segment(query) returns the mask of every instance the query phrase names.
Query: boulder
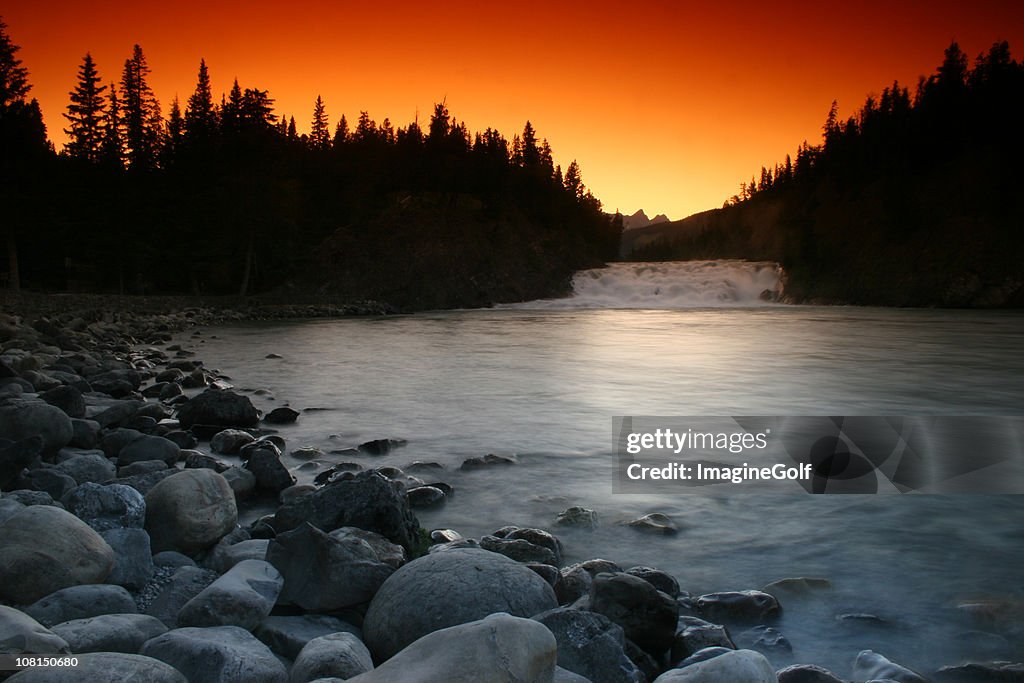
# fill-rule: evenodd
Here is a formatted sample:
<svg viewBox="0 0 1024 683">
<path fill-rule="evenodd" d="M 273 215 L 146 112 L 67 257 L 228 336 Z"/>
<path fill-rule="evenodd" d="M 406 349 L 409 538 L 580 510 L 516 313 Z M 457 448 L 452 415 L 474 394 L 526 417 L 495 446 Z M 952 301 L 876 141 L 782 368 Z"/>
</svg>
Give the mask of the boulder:
<svg viewBox="0 0 1024 683">
<path fill-rule="evenodd" d="M 149 535 L 143 528 L 115 528 L 100 532 L 103 538 L 114 551 L 116 556 L 115 567 L 106 579 L 107 583 L 124 587 L 130 590 L 138 591 L 144 588 L 152 578 L 155 572 Z"/>
<path fill-rule="evenodd" d="M 517 539 L 499 538 L 488 534 L 479 539 L 480 548 L 500 554 L 520 562 L 533 562 L 550 565 L 557 566 L 558 560 L 555 554 L 547 548 L 532 543 L 524 539 Z"/>
<path fill-rule="evenodd" d="M 130 594 L 123 587 L 110 585 L 83 585 L 66 588 L 52 593 L 25 607 L 24 611 L 45 626 L 50 626 L 72 620 L 88 618 L 105 614 L 129 614 L 138 612 L 136 606 Z"/>
<path fill-rule="evenodd" d="M 146 511 L 145 499 L 140 493 L 131 487 L 119 484 L 100 484 L 88 482 L 75 487 L 60 500 L 66 509 L 97 531 L 104 531 L 117 528 L 141 528 L 144 523 Z"/>
<path fill-rule="evenodd" d="M 237 454 L 242 447 L 254 441 L 255 437 L 248 432 L 242 430 L 232 429 L 226 429 L 217 433 L 211 438 L 210 443 L 211 450 L 215 453 L 229 455 Z"/>
<path fill-rule="evenodd" d="M 156 617 L 169 628 L 176 628 L 178 624 L 178 617 L 183 607 L 192 599 L 218 578 L 215 572 L 192 566 L 185 565 L 177 568 L 168 581 L 145 609 L 146 614 Z"/>
<path fill-rule="evenodd" d="M 417 639 L 436 630 L 477 620 L 496 612 L 506 612 L 514 616 L 529 617 L 557 606 L 553 590 L 541 577 L 523 565 L 503 556 L 480 549 L 453 549 L 444 552 L 426 555 L 404 565 L 386 580 L 372 600 L 363 625 L 366 643 L 377 659 L 387 659 Z"/>
<path fill-rule="evenodd" d="M 145 614 L 107 614 L 81 619 L 66 621 L 52 627 L 53 633 L 64 639 L 68 644 L 72 653 L 109 652 L 136 654 L 145 642 L 167 631 L 167 627 L 154 617 Z"/>
<path fill-rule="evenodd" d="M 703 649 L 710 647 L 723 647 L 729 649 L 737 649 L 728 632 L 724 626 L 711 623 L 695 617 L 681 616 L 677 626 L 677 634 L 672 646 L 671 661 L 680 661 Z"/>
<path fill-rule="evenodd" d="M 548 629 L 535 621 L 503 614 L 493 614 L 485 618 L 433 631 L 416 640 L 396 655 L 373 670 L 350 679 L 350 683 L 393 683 L 397 681 L 416 681 L 420 683 L 510 683 L 514 681 L 537 683 L 553 683 L 556 664 L 556 640 Z M 453 553 L 443 553 L 437 557 L 449 556 Z"/>
<path fill-rule="evenodd" d="M 107 404 L 106 408 L 94 413 L 91 418 L 97 422 L 102 428 L 114 427 L 123 425 L 133 418 L 142 404 L 140 401 L 132 400 L 121 400 Z"/>
<path fill-rule="evenodd" d="M 777 683 L 775 672 L 769 661 L 762 654 L 749 650 L 734 650 L 707 660 L 669 671 L 656 678 L 654 683 Z"/>
<path fill-rule="evenodd" d="M 600 614 L 564 607 L 560 607 L 534 616 L 533 619 L 545 625 L 554 635 L 558 645 L 557 654 L 558 666 L 586 677 L 593 683 L 642 683 L 646 680 L 637 667 L 625 654 L 625 638 L 621 627 Z"/>
<path fill-rule="evenodd" d="M 4 489 L 19 476 L 22 472 L 43 450 L 43 440 L 38 434 L 15 441 L 0 438 L 0 489 Z"/>
<path fill-rule="evenodd" d="M 28 614 L 8 606 L 0 605 L 0 652 L 7 654 L 66 654 L 71 652 L 68 643 L 41 624 Z"/>
<path fill-rule="evenodd" d="M 593 578 L 590 593 L 590 609 L 605 616 L 622 627 L 626 637 L 642 649 L 657 658 L 670 648 L 675 637 L 679 608 L 675 599 L 659 591 L 650 583 L 638 577 L 623 573 L 602 573 Z"/>
<path fill-rule="evenodd" d="M 280 407 L 272 410 L 264 417 L 263 421 L 272 424 L 287 424 L 294 423 L 301 413 L 289 407 Z"/>
<path fill-rule="evenodd" d="M 122 448 L 119 452 L 117 458 L 119 467 L 137 462 L 153 460 L 161 460 L 169 465 L 174 465 L 179 458 L 181 449 L 176 443 L 163 437 L 150 435 L 144 435 L 133 440 Z"/>
<path fill-rule="evenodd" d="M 282 603 L 296 605 L 307 611 L 329 612 L 369 601 L 395 569 L 380 561 L 376 552 L 367 542 L 353 536 L 336 538 L 307 523 L 294 530 L 280 534 L 270 542 L 266 557 L 284 576 L 284 587 L 279 598 Z"/>
<path fill-rule="evenodd" d="M 652 513 L 629 521 L 621 523 L 639 531 L 656 535 L 675 535 L 678 531 L 677 527 L 670 517 L 661 513 Z"/>
<path fill-rule="evenodd" d="M 115 564 L 115 553 L 98 533 L 72 514 L 52 506 L 31 506 L 15 512 L 0 523 L 0 537 L 3 541 L 3 550 L 0 554 L 0 599 L 21 602 L 33 602 L 60 589 L 81 584 L 100 583 L 107 578 Z"/>
<path fill-rule="evenodd" d="M 598 528 L 598 516 L 596 512 L 592 510 L 578 506 L 573 506 L 559 513 L 555 521 L 555 525 L 573 527 L 591 530 Z"/>
<path fill-rule="evenodd" d="M 406 563 L 407 555 L 403 547 L 389 541 L 378 533 L 354 527 L 342 527 L 330 532 L 331 537 L 339 540 L 351 537 L 359 539 L 367 543 L 371 548 L 379 561 L 389 565 L 396 569 Z"/>
<path fill-rule="evenodd" d="M 265 560 L 270 541 L 266 539 L 251 539 L 228 543 L 229 536 L 224 538 L 210 551 L 204 561 L 204 565 L 222 574 L 226 572 L 243 560 Z"/>
<path fill-rule="evenodd" d="M 353 634 L 346 632 L 338 632 L 315 638 L 308 642 L 297 656 L 290 672 L 290 683 L 307 683 L 321 678 L 334 677 L 346 680 L 373 669 L 373 662 L 370 654 L 365 645 Z"/>
<path fill-rule="evenodd" d="M 183 674 L 173 667 L 157 660 L 136 654 L 105 652 L 97 652 L 76 655 L 77 666 L 58 670 L 42 668 L 25 670 L 8 679 L 9 683 L 79 683 L 83 681 L 117 681 L 121 683 L 189 683 Z"/>
<path fill-rule="evenodd" d="M 276 449 L 260 448 L 250 454 L 244 465 L 255 477 L 257 488 L 273 493 L 278 493 L 295 484 L 295 479 L 281 461 L 279 454 Z"/>
<path fill-rule="evenodd" d="M 99 443 L 99 435 L 100 427 L 98 423 L 93 420 L 83 419 L 71 419 L 73 435 L 68 445 L 74 447 L 88 449 L 92 449 L 97 447 Z"/>
<path fill-rule="evenodd" d="M 270 614 L 284 583 L 282 576 L 269 562 L 250 559 L 241 561 L 185 604 L 178 616 L 178 625 L 183 626 L 218 626 L 233 625 L 252 631 Z"/>
<path fill-rule="evenodd" d="M 315 638 L 341 632 L 350 633 L 361 641 L 362 630 L 333 616 L 308 614 L 299 616 L 270 616 L 259 625 L 254 632 L 255 636 L 277 654 L 288 659 L 294 660 L 306 644 Z"/>
<path fill-rule="evenodd" d="M 102 484 L 112 481 L 116 476 L 116 467 L 104 456 L 102 451 L 87 451 L 73 454 L 68 458 L 57 465 L 56 469 L 66 474 L 74 479 L 76 483 L 80 485 L 88 482 Z M 62 455 L 68 450 L 61 450 Z"/>
<path fill-rule="evenodd" d="M 76 387 L 61 385 L 50 389 L 41 393 L 39 397 L 47 403 L 60 409 L 71 418 L 81 419 L 85 417 L 86 409 L 86 405 L 81 392 Z"/>
<path fill-rule="evenodd" d="M 46 492 L 55 500 L 61 500 L 65 494 L 75 488 L 78 484 L 72 477 L 54 467 L 45 466 L 35 469 L 28 470 L 25 474 L 25 480 L 32 489 Z"/>
<path fill-rule="evenodd" d="M 153 551 L 174 550 L 190 555 L 210 547 L 234 528 L 237 522 L 237 509 L 233 492 L 224 477 L 214 471 L 206 469 L 191 469 L 177 472 L 157 483 L 145 496 L 147 510 L 145 527 L 151 536 Z"/>
<path fill-rule="evenodd" d="M 43 440 L 43 455 L 53 455 L 71 441 L 73 434 L 71 418 L 59 408 L 37 399 L 11 398 L 0 402 L 0 433 L 7 439 L 19 441 L 36 435 Z"/>
<path fill-rule="evenodd" d="M 641 578 L 650 583 L 660 591 L 674 598 L 678 596 L 680 592 L 678 581 L 673 577 L 665 572 L 654 568 L 643 566 L 638 566 L 627 569 L 625 573 Z"/>
<path fill-rule="evenodd" d="M 775 597 L 767 593 L 754 590 L 723 592 L 702 595 L 697 599 L 696 608 L 702 615 L 715 622 L 758 623 L 779 617 L 781 610 L 781 606 Z"/>
<path fill-rule="evenodd" d="M 776 672 L 778 683 L 844 683 L 843 680 L 828 670 L 816 665 L 803 664 L 799 664 L 784 668 Z"/>
<path fill-rule="evenodd" d="M 413 555 L 420 549 L 419 522 L 411 511 L 403 491 L 373 470 L 356 473 L 352 479 L 334 482 L 314 493 L 300 498 L 279 508 L 274 518 L 273 527 L 280 532 L 294 529 L 305 521 L 325 531 L 331 531 L 344 526 L 352 526 L 376 532 L 393 542 L 402 546 Z"/>
<path fill-rule="evenodd" d="M 248 398 L 231 391 L 208 389 L 191 399 L 179 408 L 178 419 L 182 427 L 187 428 L 195 424 L 224 426 L 225 427 L 253 427 L 259 422 L 259 413 Z"/>
<path fill-rule="evenodd" d="M 859 681 L 870 681 L 874 679 L 890 679 L 899 683 L 927 683 L 927 679 L 919 674 L 909 669 L 891 661 L 884 656 L 871 650 L 864 650 L 857 655 L 853 668 L 853 679 Z"/>
<path fill-rule="evenodd" d="M 266 646 L 245 630 L 235 626 L 218 626 L 206 628 L 181 628 L 169 631 L 148 641 L 139 653 L 160 660 L 171 665 L 183 674 L 190 683 L 287 683 L 288 678 L 285 667 Z"/>
</svg>

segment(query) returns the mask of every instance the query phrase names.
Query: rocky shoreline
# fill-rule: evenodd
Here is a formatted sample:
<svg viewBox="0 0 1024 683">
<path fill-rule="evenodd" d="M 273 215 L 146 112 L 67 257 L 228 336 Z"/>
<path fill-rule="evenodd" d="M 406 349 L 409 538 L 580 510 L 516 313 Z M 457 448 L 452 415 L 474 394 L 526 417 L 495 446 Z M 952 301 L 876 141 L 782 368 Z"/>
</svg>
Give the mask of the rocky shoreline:
<svg viewBox="0 0 1024 683">
<path fill-rule="evenodd" d="M 1024 666 L 994 663 L 946 667 L 927 678 L 867 649 L 859 654 L 848 680 L 813 665 L 798 664 L 776 671 L 764 654 L 793 648 L 774 624 L 787 600 L 809 599 L 829 585 L 823 579 L 789 578 L 758 589 L 691 596 L 671 575 L 652 567 L 626 567 L 598 558 L 564 566 L 562 541 L 548 529 L 504 527 L 478 539 L 464 538 L 454 529 L 422 529 L 414 510 L 442 503 L 451 492 L 437 463 L 415 463 L 403 469 L 340 462 L 301 485 L 280 459 L 289 446 L 273 429 L 302 416 L 288 407 L 264 414 L 173 339 L 188 328 L 247 319 L 388 313 L 382 304 L 320 305 L 197 306 L 190 300 L 136 300 L 111 310 L 103 298 L 5 299 L 0 332 L 0 654 L 74 658 L 75 668 L 27 668 L 10 681 L 135 680 L 162 681 L 523 681 L 801 683 L 1023 680 Z M 275 502 L 276 511 L 244 526 L 239 524 L 239 506 L 254 497 Z M 594 511 L 569 507 L 554 524 L 587 527 L 596 523 Z M 633 522 L 639 532 L 672 533 L 671 521 L 656 513 Z M 502 456 L 486 455 L 462 463 L 467 470 L 515 464 Z M 378 455 L 396 445 L 385 439 L 364 443 L 355 451 Z"/>
</svg>

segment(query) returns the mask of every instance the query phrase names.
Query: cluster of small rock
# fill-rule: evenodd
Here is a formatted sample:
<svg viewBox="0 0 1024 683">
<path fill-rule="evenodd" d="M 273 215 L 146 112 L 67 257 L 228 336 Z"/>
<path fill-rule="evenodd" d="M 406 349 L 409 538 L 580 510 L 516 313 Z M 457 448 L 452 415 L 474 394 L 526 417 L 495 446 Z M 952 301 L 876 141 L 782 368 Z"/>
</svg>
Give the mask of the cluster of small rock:
<svg viewBox="0 0 1024 683">
<path fill-rule="evenodd" d="M 562 541 L 548 530 L 508 526 L 473 540 L 450 529 L 422 530 L 413 509 L 442 502 L 453 493 L 449 485 L 428 479 L 441 468 L 435 462 L 368 469 L 342 462 L 301 486 L 281 460 L 287 442 L 267 426 L 294 422 L 301 414 L 285 407 L 261 416 L 249 400 L 179 347 L 155 348 L 194 316 L 103 322 L 67 317 L 25 324 L 17 318 L 0 319 L 0 645 L 19 654 L 74 654 L 78 667 L 64 671 L 29 669 L 8 679 L 18 683 L 61 680 L 242 681 L 302 683 L 315 680 L 468 682 L 472 681 L 826 683 L 842 680 L 817 666 L 798 665 L 776 672 L 760 650 L 789 647 L 785 637 L 770 626 L 782 609 L 772 589 L 689 596 L 668 573 L 644 565 L 626 569 L 601 558 L 565 565 Z M 917 682 L 925 678 L 866 650 L 854 664 L 853 679 Z M 245 527 L 238 524 L 238 502 L 253 494 L 277 498 L 276 511 Z M 574 506 L 559 514 L 556 525 L 594 528 L 596 513 Z M 628 523 L 636 529 L 665 535 L 677 531 L 667 517 L 654 513 Z M 462 463 L 466 470 L 515 464 L 515 458 L 491 454 Z M 360 445 L 354 452 L 378 456 L 404 444 L 386 438 Z M 1012 677 L 1019 669 L 992 666 L 983 675 Z M 297 449 L 290 454 L 300 460 L 324 455 L 314 449 Z M 944 681 L 965 671 L 945 671 Z"/>
</svg>

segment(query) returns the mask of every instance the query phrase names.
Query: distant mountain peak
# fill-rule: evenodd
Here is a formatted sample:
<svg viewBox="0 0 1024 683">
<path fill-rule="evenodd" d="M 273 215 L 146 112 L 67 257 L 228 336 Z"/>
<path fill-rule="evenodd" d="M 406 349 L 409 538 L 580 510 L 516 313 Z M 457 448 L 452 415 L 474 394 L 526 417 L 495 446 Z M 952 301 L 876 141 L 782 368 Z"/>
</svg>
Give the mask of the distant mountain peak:
<svg viewBox="0 0 1024 683">
<path fill-rule="evenodd" d="M 653 219 L 649 218 L 643 209 L 639 209 L 630 216 L 623 216 L 623 226 L 625 230 L 636 229 L 663 222 L 669 222 L 670 219 L 664 214 L 658 214 Z"/>
</svg>

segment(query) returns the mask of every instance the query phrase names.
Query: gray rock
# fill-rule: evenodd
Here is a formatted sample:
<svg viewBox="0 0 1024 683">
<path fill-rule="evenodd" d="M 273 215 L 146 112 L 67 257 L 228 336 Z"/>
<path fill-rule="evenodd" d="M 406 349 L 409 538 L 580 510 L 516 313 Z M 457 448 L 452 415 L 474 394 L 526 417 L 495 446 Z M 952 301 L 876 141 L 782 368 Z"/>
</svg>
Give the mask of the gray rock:
<svg viewBox="0 0 1024 683">
<path fill-rule="evenodd" d="M 799 664 L 790 666 L 776 672 L 778 683 L 844 683 L 844 681 L 829 671 L 817 665 Z"/>
<path fill-rule="evenodd" d="M 598 528 L 598 516 L 596 512 L 592 510 L 578 506 L 573 506 L 565 510 L 558 515 L 555 521 L 556 525 L 573 527 L 592 530 Z"/>
<path fill-rule="evenodd" d="M 53 626 L 51 630 L 68 643 L 72 653 L 115 652 L 136 654 L 147 640 L 167 632 L 167 627 L 154 617 L 141 614 L 105 614 L 88 618 L 71 620 Z"/>
<path fill-rule="evenodd" d="M 774 628 L 763 625 L 759 625 L 737 634 L 736 642 L 740 648 L 753 650 L 772 655 L 787 655 L 792 653 L 792 644 L 781 632 Z"/>
<path fill-rule="evenodd" d="M 958 665 L 941 667 L 934 675 L 934 679 L 940 683 L 1015 683 L 1024 680 L 1024 663 L 999 661 L 986 663 L 972 662 Z"/>
<path fill-rule="evenodd" d="M 135 416 L 142 404 L 140 401 L 132 400 L 113 401 L 105 408 L 94 413 L 91 417 L 104 428 L 121 425 L 125 423 Z"/>
<path fill-rule="evenodd" d="M 675 599 L 657 590 L 653 585 L 638 577 L 623 573 L 602 573 L 593 578 L 590 593 L 590 608 L 595 612 L 601 613 L 622 627 L 626 637 L 642 649 L 657 658 L 671 647 L 675 636 L 679 609 Z"/>
<path fill-rule="evenodd" d="M 135 654 L 104 652 L 76 655 L 77 666 L 64 669 L 48 669 L 44 668 L 25 670 L 8 679 L 10 683 L 80 683 L 84 681 L 116 681 L 120 683 L 189 683 L 184 675 L 172 666 L 151 658 Z"/>
<path fill-rule="evenodd" d="M 214 453 L 236 455 L 243 446 L 254 441 L 255 437 L 248 432 L 242 430 L 232 429 L 226 429 L 215 434 L 211 439 L 210 444 L 211 449 Z"/>
<path fill-rule="evenodd" d="M 295 484 L 296 480 L 280 460 L 279 454 L 274 450 L 266 448 L 260 448 L 251 453 L 243 466 L 254 474 L 257 488 L 274 493 L 278 493 Z"/>
<path fill-rule="evenodd" d="M 642 683 L 646 680 L 636 666 L 625 654 L 625 639 L 622 629 L 601 614 L 560 607 L 534 616 L 533 618 L 546 626 L 554 635 L 558 645 L 557 656 L 558 666 L 586 677 L 594 683 Z"/>
<path fill-rule="evenodd" d="M 255 426 L 259 420 L 259 413 L 248 398 L 230 391 L 207 390 L 192 398 L 179 409 L 178 418 L 183 428 L 188 428 L 195 424 L 212 425 L 231 427 L 246 427 Z"/>
<path fill-rule="evenodd" d="M 264 417 L 264 422 L 272 424 L 287 424 L 294 423 L 301 413 L 289 407 L 280 407 L 274 409 Z"/>
<path fill-rule="evenodd" d="M 138 491 L 144 496 L 158 483 L 178 472 L 177 468 L 171 468 L 160 471 L 155 471 L 137 475 L 117 479 L 112 483 L 122 484 L 130 487 Z"/>
<path fill-rule="evenodd" d="M 695 617 L 681 616 L 677 626 L 677 634 L 672 646 L 671 661 L 680 661 L 694 654 L 703 649 L 711 647 L 723 647 L 729 649 L 737 649 L 728 632 L 724 626 L 711 623 Z"/>
<path fill-rule="evenodd" d="M 325 531 L 331 531 L 344 526 L 351 526 L 373 531 L 402 546 L 411 554 L 417 553 L 420 545 L 419 524 L 409 507 L 403 491 L 390 483 L 385 477 L 374 471 L 356 473 L 352 479 L 331 483 L 313 494 L 302 497 L 290 504 L 282 506 L 275 515 L 273 525 L 279 532 L 294 529 L 305 521 Z"/>
<path fill-rule="evenodd" d="M 134 591 L 139 591 L 152 579 L 155 569 L 152 556 L 150 539 L 145 530 L 138 528 L 117 528 L 101 531 L 101 535 L 114 551 L 116 556 L 116 565 L 107 579 L 107 583 L 121 586 Z"/>
<path fill-rule="evenodd" d="M 133 488 L 118 484 L 83 483 L 70 491 L 60 500 L 66 509 L 97 531 L 104 531 L 117 528 L 141 528 L 144 523 L 146 512 L 145 498 Z"/>
<path fill-rule="evenodd" d="M 316 638 L 330 634 L 342 632 L 349 633 L 361 640 L 362 630 L 333 616 L 308 614 L 299 616 L 271 616 L 264 620 L 254 631 L 255 636 L 274 652 L 288 659 L 294 660 L 306 644 Z"/>
<path fill-rule="evenodd" d="M 42 392 L 39 397 L 46 402 L 60 409 L 71 418 L 81 419 L 85 417 L 86 405 L 81 392 L 77 388 L 70 386 L 58 385 L 58 386 Z"/>
<path fill-rule="evenodd" d="M 723 592 L 701 595 L 696 602 L 697 610 L 704 616 L 716 622 L 723 622 L 756 623 L 777 618 L 781 612 L 781 607 L 776 598 L 769 594 L 753 590 L 731 592 Z"/>
<path fill-rule="evenodd" d="M 184 458 L 184 465 L 186 469 L 196 469 L 200 468 L 211 469 L 221 474 L 232 467 L 232 466 L 225 462 L 214 457 L 195 450 L 182 450 L 180 455 Z"/>
<path fill-rule="evenodd" d="M 3 551 L 0 555 L 0 599 L 11 601 L 32 602 L 65 587 L 103 582 L 114 567 L 115 553 L 95 531 L 72 514 L 52 506 L 33 506 L 24 508 L 7 517 L 0 525 L 0 537 L 3 541 Z"/>
<path fill-rule="evenodd" d="M 553 590 L 543 579 L 526 567 L 501 555 L 478 549 L 454 549 L 445 552 L 427 555 L 405 565 L 394 573 L 381 587 L 372 600 L 363 625 L 366 643 L 377 659 L 387 659 L 420 637 L 439 629 L 473 621 L 496 612 L 506 612 L 514 616 L 528 617 L 557 606 Z"/>
<path fill-rule="evenodd" d="M 779 599 L 785 597 L 813 596 L 824 590 L 830 589 L 832 585 L 829 579 L 813 577 L 791 577 L 772 582 L 764 586 L 761 591 L 772 595 Z"/>
<path fill-rule="evenodd" d="M 177 472 L 156 484 L 145 496 L 147 509 L 145 526 L 151 537 L 154 552 L 174 550 L 190 555 L 210 547 L 234 528 L 237 522 L 237 510 L 233 492 L 223 476 L 207 469 L 194 469 Z"/>
<path fill-rule="evenodd" d="M 206 628 L 181 628 L 169 631 L 148 641 L 141 650 L 141 654 L 166 662 L 182 672 L 190 683 L 287 683 L 288 677 L 284 666 L 267 647 L 245 630 L 235 626 L 217 626 Z"/>
<path fill-rule="evenodd" d="M 117 473 L 119 478 L 124 478 L 156 472 L 166 471 L 168 467 L 167 463 L 161 460 L 149 460 L 145 461 L 138 461 L 122 467 L 119 467 Z"/>
<path fill-rule="evenodd" d="M 116 477 L 116 467 L 103 454 L 101 450 L 91 452 L 81 452 L 76 454 L 57 465 L 57 469 L 70 476 L 80 485 L 89 482 L 103 484 L 110 482 Z"/>
<path fill-rule="evenodd" d="M 417 486 L 408 490 L 407 494 L 410 506 L 414 508 L 426 508 L 438 505 L 446 501 L 446 494 L 439 488 L 434 486 L 427 485 L 423 486 Z"/>
<path fill-rule="evenodd" d="M 868 681 L 875 679 L 890 679 L 899 683 L 927 683 L 927 679 L 915 672 L 891 661 L 882 655 L 870 650 L 864 650 L 857 655 L 853 668 L 853 679 Z"/>
<path fill-rule="evenodd" d="M 194 560 L 189 557 L 175 551 L 164 551 L 153 555 L 153 561 L 155 566 L 160 567 L 177 567 L 188 566 L 193 567 L 197 566 Z"/>
<path fill-rule="evenodd" d="M 100 425 L 93 420 L 83 419 L 71 419 L 73 434 L 68 446 L 87 449 L 92 449 L 97 447 L 99 443 L 99 437 Z"/>
<path fill-rule="evenodd" d="M 622 523 L 638 531 L 659 535 L 675 535 L 678 531 L 677 527 L 670 517 L 661 513 L 650 513 L 639 518 Z"/>
<path fill-rule="evenodd" d="M 123 587 L 99 584 L 75 586 L 56 591 L 25 607 L 23 611 L 45 626 L 50 626 L 72 620 L 88 618 L 105 614 L 129 614 L 137 612 L 135 603 L 131 596 Z"/>
<path fill-rule="evenodd" d="M 73 435 L 73 430 L 70 417 L 60 409 L 41 400 L 35 399 L 11 398 L 0 402 L 0 432 L 5 438 L 16 441 L 35 436 L 43 438 L 43 455 L 52 455 L 69 443 Z"/>
<path fill-rule="evenodd" d="M 106 430 L 103 434 L 99 442 L 100 447 L 109 458 L 117 458 L 122 449 L 135 440 L 141 438 L 143 434 L 133 429 L 118 428 Z"/>
<path fill-rule="evenodd" d="M 660 591 L 674 598 L 678 596 L 680 592 L 679 584 L 675 578 L 665 572 L 654 568 L 643 566 L 638 566 L 627 569 L 625 573 L 641 578 L 650 583 Z"/>
<path fill-rule="evenodd" d="M 592 683 L 589 679 L 579 674 L 570 671 L 559 666 L 556 666 L 553 681 L 553 683 Z"/>
<path fill-rule="evenodd" d="M 510 465 L 516 464 L 518 460 L 513 454 L 508 456 L 492 454 L 488 454 L 482 457 L 478 456 L 469 458 L 463 461 L 459 470 L 474 470 L 491 466 Z"/>
<path fill-rule="evenodd" d="M 777 683 L 775 672 L 768 660 L 762 654 L 749 650 L 734 650 L 710 659 L 666 672 L 657 678 L 653 683 Z"/>
<path fill-rule="evenodd" d="M 331 537 L 340 540 L 352 537 L 359 539 L 368 544 L 375 554 L 378 560 L 396 569 L 406 563 L 407 555 L 403 547 L 388 540 L 378 533 L 354 527 L 342 527 L 330 532 Z"/>
<path fill-rule="evenodd" d="M 248 497 L 254 493 L 256 488 L 256 478 L 254 474 L 245 468 L 237 466 L 233 466 L 225 470 L 222 474 L 228 482 L 237 500 L 242 500 Z"/>
<path fill-rule="evenodd" d="M 329 677 L 348 679 L 373 669 L 373 662 L 369 651 L 359 639 L 350 633 L 340 632 L 315 638 L 307 643 L 298 655 L 290 672 L 290 683 L 306 683 L 320 678 Z"/>
<path fill-rule="evenodd" d="M 223 540 L 215 546 L 204 561 L 204 565 L 222 574 L 226 572 L 243 560 L 265 560 L 270 541 L 266 539 L 250 539 L 228 544 Z"/>
<path fill-rule="evenodd" d="M 18 489 L 20 490 L 11 491 L 4 494 L 4 499 L 17 502 L 24 506 L 41 505 L 47 505 L 63 507 L 59 502 L 54 501 L 52 497 L 44 491 L 38 491 L 26 489 Z"/>
<path fill-rule="evenodd" d="M 509 539 L 486 535 L 479 540 L 480 547 L 486 550 L 500 554 L 520 562 L 533 562 L 556 566 L 558 561 L 554 553 L 548 549 L 534 544 L 522 539 Z"/>
<path fill-rule="evenodd" d="M 178 624 L 178 617 L 184 605 L 201 592 L 218 578 L 216 573 L 211 571 L 192 566 L 181 566 L 174 571 L 166 585 L 145 609 L 146 614 L 156 617 L 169 628 L 176 628 Z"/>
<path fill-rule="evenodd" d="M 395 569 L 380 561 L 377 554 L 367 542 L 355 537 L 334 538 L 308 523 L 294 530 L 280 534 L 270 542 L 266 559 L 279 570 L 284 578 L 284 586 L 280 596 L 281 603 L 297 605 L 307 611 L 320 612 L 332 611 L 369 601 Z"/>
<path fill-rule="evenodd" d="M 721 646 L 711 646 L 700 649 L 684 659 L 678 664 L 676 668 L 683 668 L 697 663 L 706 661 L 719 656 L 732 652 L 735 648 L 729 648 Z"/>
<path fill-rule="evenodd" d="M 396 681 L 433 681 L 449 683 L 507 683 L 511 681 L 529 681 L 533 683 L 553 683 L 556 664 L 556 642 L 550 631 L 537 622 L 504 614 L 493 614 L 483 619 L 434 631 L 420 638 L 396 655 L 373 670 L 350 679 L 350 683 L 392 683 Z M 438 557 L 450 556 L 446 552 Z"/>
<path fill-rule="evenodd" d="M 18 477 L 25 468 L 42 452 L 43 442 L 41 436 L 35 435 L 16 441 L 12 441 L 5 438 L 0 440 L 0 489 L 5 488 Z"/>
<path fill-rule="evenodd" d="M 75 488 L 78 484 L 72 477 L 53 467 L 46 466 L 27 471 L 24 478 L 33 489 L 46 492 L 55 500 L 61 500 L 66 493 Z"/>
<path fill-rule="evenodd" d="M 171 440 L 159 436 L 143 435 L 129 443 L 120 450 L 117 457 L 119 466 L 124 466 L 136 462 L 152 460 L 161 460 L 170 466 L 176 463 L 180 455 L 181 448 Z"/>
<path fill-rule="evenodd" d="M 71 652 L 68 643 L 41 624 L 28 614 L 8 606 L 0 605 L 0 652 L 7 654 L 66 654 Z"/>
<path fill-rule="evenodd" d="M 178 625 L 183 626 L 218 626 L 233 625 L 252 631 L 270 614 L 284 583 L 281 575 L 269 562 L 249 559 L 241 561 L 184 605 L 178 617 Z"/>
</svg>

